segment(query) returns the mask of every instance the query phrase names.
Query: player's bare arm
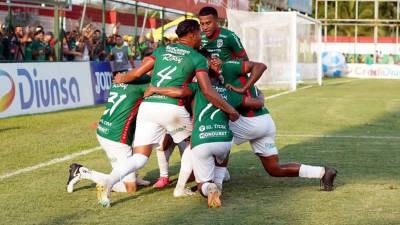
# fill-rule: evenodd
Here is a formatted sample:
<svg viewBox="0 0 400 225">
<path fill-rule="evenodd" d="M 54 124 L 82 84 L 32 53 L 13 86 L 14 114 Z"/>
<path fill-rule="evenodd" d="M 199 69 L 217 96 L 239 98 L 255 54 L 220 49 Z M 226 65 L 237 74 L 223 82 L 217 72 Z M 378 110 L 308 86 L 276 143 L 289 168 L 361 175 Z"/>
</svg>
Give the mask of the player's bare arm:
<svg viewBox="0 0 400 225">
<path fill-rule="evenodd" d="M 147 73 L 153 69 L 155 61 L 154 58 L 148 57 L 147 59 L 143 61 L 140 67 L 136 68 L 125 74 L 118 73 L 115 77 L 113 82 L 118 84 L 121 83 L 127 83 L 135 80 L 139 78 Z"/>
<path fill-rule="evenodd" d="M 239 115 L 237 111 L 229 104 L 223 99 L 221 97 L 213 88 L 211 84 L 210 80 L 208 76 L 208 73 L 203 71 L 198 71 L 200 72 L 196 72 L 196 77 L 199 84 L 201 90 L 203 94 L 206 98 L 209 101 L 215 106 L 223 111 L 228 114 L 230 120 L 232 121 L 236 121 L 239 117 Z"/>
<path fill-rule="evenodd" d="M 174 98 L 181 98 L 188 97 L 192 95 L 192 93 L 190 89 L 185 87 L 181 88 L 175 87 L 155 87 L 150 85 L 144 94 L 144 97 L 148 97 L 154 94 L 157 94 L 166 96 Z"/>
<path fill-rule="evenodd" d="M 226 85 L 227 88 L 234 91 L 242 94 L 244 93 L 258 81 L 264 72 L 267 68 L 266 64 L 255 62 L 249 61 L 245 61 L 244 63 L 243 61 L 244 67 L 244 72 L 246 73 L 250 73 L 249 79 L 247 81 L 242 87 L 237 87 L 233 86 L 230 84 Z"/>
</svg>

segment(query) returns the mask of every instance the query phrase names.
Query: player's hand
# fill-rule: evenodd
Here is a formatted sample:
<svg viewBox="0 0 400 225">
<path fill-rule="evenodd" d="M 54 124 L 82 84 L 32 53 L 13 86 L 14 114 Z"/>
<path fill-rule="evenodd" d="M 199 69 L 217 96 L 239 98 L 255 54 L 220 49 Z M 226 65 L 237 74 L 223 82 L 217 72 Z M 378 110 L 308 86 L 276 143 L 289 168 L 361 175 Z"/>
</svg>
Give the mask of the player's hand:
<svg viewBox="0 0 400 225">
<path fill-rule="evenodd" d="M 229 118 L 230 121 L 234 122 L 239 119 L 239 115 L 240 116 L 238 112 L 235 110 L 234 111 L 228 114 Z"/>
<path fill-rule="evenodd" d="M 113 83 L 118 84 L 123 83 L 125 82 L 124 77 L 125 75 L 122 73 L 117 73 L 114 78 Z"/>
<path fill-rule="evenodd" d="M 155 92 L 155 90 L 153 86 L 151 85 L 149 85 L 149 86 L 144 93 L 144 98 L 148 97 L 154 94 Z"/>
<path fill-rule="evenodd" d="M 212 65 L 213 66 L 219 67 L 222 63 L 222 60 L 216 57 L 215 58 L 211 58 L 210 61 L 210 62 Z"/>
<path fill-rule="evenodd" d="M 226 87 L 228 89 L 235 92 L 242 94 L 246 93 L 247 89 L 246 89 L 242 87 L 236 87 L 230 84 L 227 84 Z"/>
</svg>

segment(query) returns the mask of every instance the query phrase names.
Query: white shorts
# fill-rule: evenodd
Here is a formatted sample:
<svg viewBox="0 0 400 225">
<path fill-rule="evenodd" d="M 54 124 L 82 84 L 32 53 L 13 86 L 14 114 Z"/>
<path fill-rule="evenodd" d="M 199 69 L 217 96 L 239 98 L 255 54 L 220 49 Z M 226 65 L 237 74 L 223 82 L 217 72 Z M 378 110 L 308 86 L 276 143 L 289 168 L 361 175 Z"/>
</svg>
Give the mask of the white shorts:
<svg viewBox="0 0 400 225">
<path fill-rule="evenodd" d="M 132 148 L 131 146 L 110 140 L 97 135 L 97 139 L 107 156 L 111 163 L 112 168 L 115 168 L 119 163 L 120 162 L 125 160 L 132 155 Z M 130 173 L 122 179 L 122 181 L 127 182 L 135 182 L 136 180 L 135 173 Z"/>
<path fill-rule="evenodd" d="M 155 144 L 159 144 L 164 136 L 167 132 L 171 135 L 175 143 L 179 143 L 191 135 L 192 129 L 192 123 L 190 117 L 190 115 L 183 106 L 180 106 L 171 104 L 148 102 L 144 102 L 140 105 L 137 118 L 134 142 L 134 147 Z"/>
<path fill-rule="evenodd" d="M 266 157 L 278 154 L 278 150 L 275 144 L 276 127 L 272 118 L 269 114 L 265 114 L 260 116 L 252 117 L 246 117 L 240 116 L 238 120 L 234 122 L 229 122 L 230 128 L 233 133 L 234 137 L 234 143 L 239 145 L 249 140 L 251 146 L 254 153 L 260 156 Z"/>
<path fill-rule="evenodd" d="M 207 143 L 196 146 L 190 150 L 192 159 L 193 166 L 193 170 L 197 183 L 201 183 L 214 180 L 215 159 L 219 162 L 223 162 L 229 154 L 232 144 L 232 142 L 213 142 L 211 143 Z"/>
</svg>

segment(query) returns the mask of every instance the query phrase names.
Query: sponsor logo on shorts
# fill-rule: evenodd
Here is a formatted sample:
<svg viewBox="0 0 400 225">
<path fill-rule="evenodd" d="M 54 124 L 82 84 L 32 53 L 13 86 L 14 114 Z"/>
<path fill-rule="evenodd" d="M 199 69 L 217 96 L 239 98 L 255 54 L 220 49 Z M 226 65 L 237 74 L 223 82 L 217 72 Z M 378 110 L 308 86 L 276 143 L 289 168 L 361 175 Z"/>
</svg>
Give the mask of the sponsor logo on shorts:
<svg viewBox="0 0 400 225">
<path fill-rule="evenodd" d="M 267 150 L 271 150 L 276 148 L 276 145 L 273 143 L 266 143 L 265 145 Z"/>
<path fill-rule="evenodd" d="M 182 126 L 184 127 L 177 128 L 171 131 L 170 134 L 173 135 L 177 134 L 178 133 L 186 130 L 186 126 Z"/>
</svg>

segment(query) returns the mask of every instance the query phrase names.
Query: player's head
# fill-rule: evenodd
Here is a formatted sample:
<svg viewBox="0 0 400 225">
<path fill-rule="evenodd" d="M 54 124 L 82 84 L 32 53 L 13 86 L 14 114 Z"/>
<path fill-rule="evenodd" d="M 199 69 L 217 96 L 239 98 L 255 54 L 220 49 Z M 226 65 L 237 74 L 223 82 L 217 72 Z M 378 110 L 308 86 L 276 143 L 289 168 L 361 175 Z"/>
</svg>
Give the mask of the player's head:
<svg viewBox="0 0 400 225">
<path fill-rule="evenodd" d="M 178 24 L 176 31 L 175 31 L 180 41 L 180 42 L 184 42 L 194 48 L 198 48 L 199 47 L 201 43 L 200 28 L 199 23 L 195 20 L 190 19 L 186 19 Z"/>
<path fill-rule="evenodd" d="M 118 34 L 116 35 L 115 36 L 116 45 L 120 47 L 122 46 L 124 42 L 123 38 L 119 35 Z"/>
<path fill-rule="evenodd" d="M 201 29 L 205 34 L 207 37 L 211 37 L 215 32 L 218 28 L 218 13 L 216 9 L 212 7 L 203 7 L 199 12 L 199 17 Z"/>
</svg>

